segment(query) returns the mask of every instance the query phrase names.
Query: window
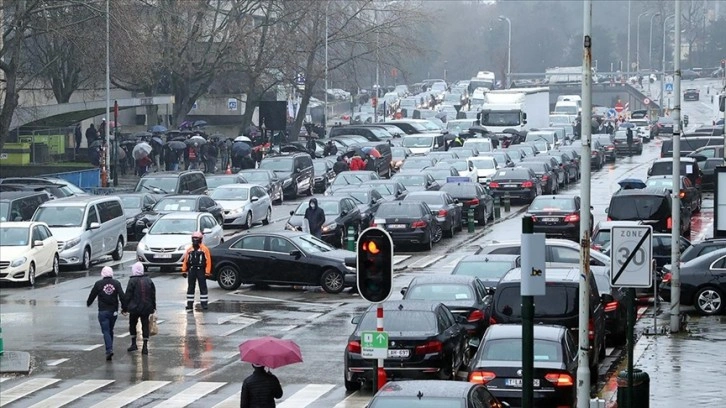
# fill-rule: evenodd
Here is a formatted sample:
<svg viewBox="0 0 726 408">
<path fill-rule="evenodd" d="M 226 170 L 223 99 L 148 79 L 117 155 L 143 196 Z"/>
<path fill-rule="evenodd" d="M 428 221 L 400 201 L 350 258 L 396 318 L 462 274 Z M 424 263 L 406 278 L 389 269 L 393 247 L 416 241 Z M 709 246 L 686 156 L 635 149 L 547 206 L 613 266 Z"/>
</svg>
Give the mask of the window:
<svg viewBox="0 0 726 408">
<path fill-rule="evenodd" d="M 100 216 L 100 222 L 104 223 L 119 217 L 123 216 L 123 209 L 120 204 L 116 201 L 104 201 L 106 202 L 101 202 L 96 205 Z"/>
<path fill-rule="evenodd" d="M 551 259 L 547 261 L 553 262 L 566 263 L 579 263 L 580 259 L 579 251 L 570 248 L 554 246 L 549 246 Z"/>
<path fill-rule="evenodd" d="M 38 241 L 42 241 L 43 239 L 40 229 L 37 225 L 36 227 L 33 228 L 32 235 L 32 242 Z"/>
<path fill-rule="evenodd" d="M 212 217 L 207 216 L 203 216 L 201 219 L 201 223 L 200 221 L 202 231 L 206 229 L 210 229 L 214 228 L 217 224 L 216 220 Z"/>
<path fill-rule="evenodd" d="M 700 252 L 698 256 L 702 256 L 709 253 L 716 251 L 720 249 L 723 249 L 723 247 L 719 245 L 708 245 L 704 247 L 703 247 Z"/>
<path fill-rule="evenodd" d="M 241 239 L 231 246 L 231 248 L 238 249 L 242 249 L 264 251 L 265 249 L 265 236 L 252 236 L 250 237 L 246 237 Z"/>
<path fill-rule="evenodd" d="M 521 248 L 519 247 L 503 247 L 492 250 L 490 254 L 514 255 L 520 255 L 521 253 Z"/>
<path fill-rule="evenodd" d="M 91 223 L 98 222 L 98 216 L 97 212 L 96 207 L 95 205 L 90 205 L 89 208 L 86 224 L 86 228 L 90 228 Z"/>
<path fill-rule="evenodd" d="M 41 234 L 43 240 L 50 238 L 52 235 L 52 234 L 48 228 L 44 226 L 40 226 L 37 228 L 40 228 Z"/>
<path fill-rule="evenodd" d="M 298 249 L 286 239 L 277 237 L 271 237 L 270 240 L 270 251 L 273 252 L 289 254 L 292 251 Z"/>
<path fill-rule="evenodd" d="M 216 205 L 215 201 L 210 198 L 206 197 L 202 197 L 200 200 L 200 208 L 203 208 L 208 210 Z"/>
<path fill-rule="evenodd" d="M 715 269 L 726 270 L 726 256 L 725 256 L 723 257 L 722 257 L 713 263 L 711 269 Z"/>
</svg>

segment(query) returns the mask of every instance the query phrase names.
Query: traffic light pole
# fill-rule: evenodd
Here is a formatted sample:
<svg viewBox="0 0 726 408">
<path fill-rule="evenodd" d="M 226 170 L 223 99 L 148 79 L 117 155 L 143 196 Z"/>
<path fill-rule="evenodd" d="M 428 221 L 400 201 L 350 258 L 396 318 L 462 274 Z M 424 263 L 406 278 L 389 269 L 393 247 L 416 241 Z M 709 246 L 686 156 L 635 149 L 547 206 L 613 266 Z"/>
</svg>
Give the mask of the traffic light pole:
<svg viewBox="0 0 726 408">
<path fill-rule="evenodd" d="M 376 369 L 374 373 L 374 377 L 375 385 L 374 390 L 377 391 L 387 382 L 387 378 L 384 367 L 384 359 L 378 358 L 376 364 Z M 377 332 L 383 332 L 384 330 L 383 321 L 384 313 L 382 304 L 378 302 L 377 309 Z"/>
<path fill-rule="evenodd" d="M 534 296 L 526 295 L 522 294 L 522 388 L 522 408 L 533 408 L 534 396 L 534 350 Z M 522 222 L 522 227 L 523 241 L 526 235 L 532 235 L 534 232 L 534 223 L 532 217 L 523 217 Z M 527 253 L 522 253 L 523 257 L 529 257 L 533 254 Z M 523 271 L 523 273 L 530 273 L 531 267 Z M 525 266 L 525 262 L 523 262 L 523 267 Z"/>
</svg>

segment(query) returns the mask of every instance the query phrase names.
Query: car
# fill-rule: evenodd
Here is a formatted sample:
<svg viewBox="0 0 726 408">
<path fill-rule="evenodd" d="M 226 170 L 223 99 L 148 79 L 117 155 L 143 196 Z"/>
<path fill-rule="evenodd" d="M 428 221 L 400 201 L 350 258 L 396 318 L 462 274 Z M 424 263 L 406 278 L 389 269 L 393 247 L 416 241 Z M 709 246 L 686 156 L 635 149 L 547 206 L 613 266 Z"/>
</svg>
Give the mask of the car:
<svg viewBox="0 0 726 408">
<path fill-rule="evenodd" d="M 379 192 L 386 201 L 402 200 L 408 193 L 408 191 L 404 185 L 397 181 L 388 179 L 389 180 L 371 180 L 360 185 L 360 188 L 372 188 Z"/>
<path fill-rule="evenodd" d="M 441 227 L 445 236 L 452 238 L 456 231 L 462 231 L 462 206 L 457 199 L 453 198 L 449 193 L 441 191 L 415 191 L 408 194 L 403 201 L 404 203 L 409 202 L 418 201 L 426 203 L 432 213 L 436 218 L 437 222 Z"/>
<path fill-rule="evenodd" d="M 214 189 L 222 185 L 239 183 L 240 184 L 248 183 L 248 180 L 243 176 L 239 174 L 210 174 L 206 175 L 207 187 L 207 194 L 211 193 Z"/>
<path fill-rule="evenodd" d="M 615 192 L 611 197 L 610 203 L 606 210 L 608 221 L 641 221 L 646 225 L 651 225 L 654 232 L 670 232 L 672 228 L 672 198 L 669 190 L 658 188 L 646 188 L 642 189 L 622 189 Z M 685 237 L 689 237 L 691 229 L 691 210 L 681 203 L 681 220 L 679 233 Z"/>
<path fill-rule="evenodd" d="M 368 403 L 367 408 L 396 408 L 400 407 L 415 408 L 442 407 L 491 408 L 500 408 L 505 407 L 488 391 L 485 386 L 463 382 L 457 382 L 437 380 L 402 381 L 388 382 L 375 394 L 372 400 Z"/>
<path fill-rule="evenodd" d="M 407 158 L 412 155 L 411 149 L 404 147 L 395 147 L 395 146 L 391 148 L 392 157 L 391 164 L 392 169 L 397 170 L 401 168 Z"/>
<path fill-rule="evenodd" d="M 324 195 L 332 195 L 337 189 L 360 185 L 361 184 L 373 180 L 379 180 L 380 178 L 376 172 L 370 171 L 346 171 L 337 175 L 330 184 Z"/>
<path fill-rule="evenodd" d="M 348 125 L 344 125 L 340 126 L 334 126 L 330 129 L 328 137 L 333 137 L 347 135 L 358 135 L 363 137 L 368 141 L 378 142 L 392 139 L 393 135 L 388 132 L 385 128 L 374 126 Z"/>
<path fill-rule="evenodd" d="M 611 286 L 610 277 L 610 272 L 607 268 L 593 267 L 591 272 L 596 282 L 605 317 L 606 343 L 613 346 L 621 346 L 625 344 L 627 339 L 627 288 L 615 287 Z M 649 290 L 649 295 L 652 295 L 652 290 Z"/>
<path fill-rule="evenodd" d="M 157 194 L 147 193 L 122 193 L 117 195 L 121 200 L 121 204 L 126 218 L 127 238 L 130 241 L 137 241 L 140 237 L 136 238 L 136 222 L 143 213 L 151 210 L 156 203 L 162 196 Z"/>
<path fill-rule="evenodd" d="M 550 157 L 555 159 L 557 163 L 557 167 L 561 169 L 564 172 L 565 184 L 569 184 L 575 181 L 579 178 L 580 173 L 579 168 L 571 159 L 568 154 L 560 152 L 556 150 L 551 150 L 548 154 L 536 156 L 542 158 L 548 158 Z"/>
<path fill-rule="evenodd" d="M 688 88 L 690 89 L 686 89 L 683 93 L 683 101 L 699 101 L 700 97 L 700 92 L 698 89 L 692 88 Z"/>
<path fill-rule="evenodd" d="M 595 140 L 593 140 L 591 144 L 591 170 L 600 170 L 604 167 L 606 160 L 604 148 L 600 143 Z"/>
<path fill-rule="evenodd" d="M 448 307 L 453 314 L 464 318 L 460 324 L 466 328 L 470 336 L 480 338 L 488 326 L 488 307 L 487 290 L 483 283 L 476 277 L 464 275 L 430 275 L 414 277 L 407 286 L 400 290 L 404 300 L 423 300 L 441 302 Z"/>
<path fill-rule="evenodd" d="M 288 155 L 272 156 L 264 158 L 259 164 L 259 169 L 270 170 L 274 171 L 278 178 L 282 180 L 283 193 L 291 198 L 296 198 L 303 192 L 309 196 L 312 196 L 314 192 L 314 168 L 311 156 L 306 153 L 295 153 Z"/>
<path fill-rule="evenodd" d="M 348 230 L 352 227 L 355 232 L 355 237 L 362 228 L 362 219 L 360 210 L 353 199 L 347 196 L 330 196 L 318 198 L 318 207 L 324 211 L 325 217 L 321 239 L 329 244 L 342 249 L 346 243 L 346 238 L 348 234 Z M 290 211 L 290 217 L 285 226 L 285 230 L 296 231 L 305 231 L 304 224 L 304 218 L 306 210 L 309 206 L 309 202 L 301 202 L 294 211 Z"/>
<path fill-rule="evenodd" d="M 680 146 L 680 154 L 682 159 L 686 157 L 691 158 L 691 154 L 697 151 L 701 151 L 705 147 L 712 147 L 716 148 L 724 145 L 724 138 L 721 136 L 706 136 L 695 134 L 697 135 L 683 135 Z M 667 160 L 673 157 L 673 142 L 670 138 L 662 141 L 661 148 L 660 157 Z M 701 159 L 700 157 L 696 160 L 697 164 Z M 685 173 L 682 169 L 681 174 Z M 681 164 L 685 164 L 683 160 Z M 694 155 L 701 155 L 697 153 Z"/>
<path fill-rule="evenodd" d="M 205 194 L 207 190 L 207 186 L 206 179 L 203 172 L 198 170 L 187 170 L 179 172 L 161 172 L 147 173 L 140 178 L 133 192 L 148 192 L 156 194 L 190 194 L 194 195 Z"/>
<path fill-rule="evenodd" d="M 327 189 L 336 176 L 336 174 L 333 170 L 333 164 L 330 160 L 326 159 L 317 159 L 313 161 L 313 165 L 315 173 L 314 185 L 314 189 L 316 193 L 324 193 Z"/>
<path fill-rule="evenodd" d="M 632 144 L 628 146 L 627 139 L 627 130 L 617 130 L 614 134 L 613 138 L 613 142 L 615 146 L 615 150 L 616 154 L 621 155 L 642 155 L 643 151 L 643 146 L 642 139 L 635 134 L 633 134 L 632 140 Z"/>
<path fill-rule="evenodd" d="M 354 317 L 352 321 L 356 326 L 348 341 L 344 354 L 344 383 L 346 390 L 351 391 L 359 389 L 363 383 L 370 383 L 374 374 L 370 362 L 362 357 L 361 341 L 362 331 L 376 331 L 376 308 L 382 306 L 389 338 L 388 358 L 384 359 L 384 367 L 389 380 L 408 379 L 429 379 L 450 380 L 456 378 L 456 372 L 465 365 L 465 358 L 468 354 L 468 336 L 466 328 L 462 325 L 467 319 L 460 317 L 456 317 L 443 303 L 432 301 L 410 300 L 390 300 L 377 305 L 372 305 L 360 316 Z"/>
<path fill-rule="evenodd" d="M 698 213 L 701 211 L 702 203 L 702 195 L 700 190 L 693 185 L 688 177 L 684 176 L 680 176 L 679 196 L 683 204 L 690 209 L 691 213 Z M 652 176 L 647 179 L 645 183 L 647 187 L 664 188 L 672 192 L 674 188 L 673 177 L 670 175 L 661 175 L 657 176 Z"/>
<path fill-rule="evenodd" d="M 424 169 L 435 166 L 437 162 L 438 162 L 436 158 L 432 158 L 427 156 L 409 156 L 403 164 L 399 169 L 401 171 L 416 171 Z"/>
<path fill-rule="evenodd" d="M 569 174 L 560 163 L 561 159 L 559 160 L 548 153 L 540 153 L 539 155 L 532 157 L 527 157 L 523 159 L 522 163 L 533 162 L 543 162 L 547 163 L 555 174 L 558 186 L 563 187 L 569 182 Z"/>
<path fill-rule="evenodd" d="M 494 147 L 491 138 L 481 138 L 473 137 L 465 140 L 462 147 L 466 149 L 475 149 L 480 154 L 486 152 L 494 151 Z"/>
<path fill-rule="evenodd" d="M 548 195 L 536 197 L 529 206 L 525 215 L 531 217 L 533 221 L 535 233 L 545 233 L 547 237 L 564 237 L 579 242 L 580 230 L 580 221 L 581 201 L 579 196 Z M 591 212 L 590 219 L 589 231 L 592 231 L 593 221 Z"/>
<path fill-rule="evenodd" d="M 687 306 L 694 306 L 698 313 L 704 315 L 716 315 L 723 314 L 726 301 L 726 249 L 722 248 L 680 264 L 680 304 Z M 670 265 L 666 265 L 663 269 L 664 274 L 659 289 L 660 296 L 666 301 L 670 301 L 671 286 L 672 278 Z"/>
<path fill-rule="evenodd" d="M 462 147 L 453 147 L 449 148 L 449 152 L 453 152 L 456 153 L 459 158 L 462 158 L 475 157 L 479 155 L 479 151 L 474 146 L 470 146 L 466 147 L 460 146 Z"/>
<path fill-rule="evenodd" d="M 451 166 L 438 166 L 438 163 L 437 166 L 424 169 L 423 172 L 431 175 L 440 186 L 444 185 L 449 177 L 460 177 L 459 171 L 455 167 Z"/>
<path fill-rule="evenodd" d="M 525 153 L 522 149 L 518 149 L 516 145 L 510 145 L 510 147 L 497 149 L 496 151 L 506 152 L 509 156 L 514 164 L 517 165 L 525 157 Z"/>
<path fill-rule="evenodd" d="M 578 360 L 578 346 L 573 337 L 565 327 L 545 324 L 536 324 L 533 329 L 534 369 L 534 406 L 561 407 L 576 406 L 577 395 L 576 387 Z M 484 385 L 496 398 L 513 406 L 522 406 L 522 325 L 518 324 L 492 325 L 486 332 L 476 353 L 469 366 L 468 382 Z"/>
<path fill-rule="evenodd" d="M 498 169 L 511 167 L 515 167 L 514 163 L 512 159 L 507 152 L 502 151 L 496 148 L 494 151 L 482 153 L 482 156 L 489 157 L 493 157 L 496 161 Z"/>
<path fill-rule="evenodd" d="M 478 278 L 487 289 L 495 290 L 499 281 L 509 270 L 520 267 L 520 256 L 516 255 L 468 255 L 461 259 L 454 268 L 451 273 L 453 275 L 459 275 L 472 276 Z"/>
<path fill-rule="evenodd" d="M 409 193 L 416 191 L 437 191 L 441 188 L 439 184 L 429 173 L 415 172 L 401 172 L 394 175 L 391 180 L 399 182 L 405 186 Z"/>
<path fill-rule="evenodd" d="M 0 222 L 11 221 L 27 221 L 31 220 L 34 213 L 39 206 L 45 202 L 51 200 L 51 195 L 45 191 L 2 191 L 0 194 Z"/>
<path fill-rule="evenodd" d="M 212 274 L 208 279 L 216 281 L 223 290 L 236 290 L 242 284 L 271 285 L 311 285 L 320 286 L 328 293 L 340 293 L 345 287 L 356 286 L 356 269 L 345 266 L 345 258 L 356 256 L 354 252 L 337 249 L 307 233 L 295 231 L 280 231 L 278 232 L 251 232 L 240 235 L 210 250 L 210 254 L 214 262 Z"/>
<path fill-rule="evenodd" d="M 680 157 L 680 174 L 688 178 L 693 186 L 699 189 L 701 188 L 703 174 L 695 158 L 689 157 Z M 656 159 L 651 165 L 647 172 L 648 177 L 659 176 L 671 176 L 673 172 L 673 158 L 664 158 L 662 159 Z"/>
<path fill-rule="evenodd" d="M 361 218 L 361 226 L 368 226 L 373 220 L 373 216 L 377 210 L 381 203 L 385 201 L 382 195 L 375 189 L 371 187 L 358 186 L 356 187 L 346 187 L 335 191 L 334 196 L 337 197 L 349 197 L 354 201 L 360 212 Z"/>
<path fill-rule="evenodd" d="M 684 263 L 696 258 L 721 249 L 726 248 L 726 238 L 708 238 L 694 244 L 693 241 L 688 248 L 681 252 L 680 261 Z"/>
<path fill-rule="evenodd" d="M 545 242 L 546 247 L 545 258 L 546 264 L 548 268 L 563 264 L 580 265 L 580 244 L 569 240 L 547 238 Z M 476 253 L 478 255 L 521 255 L 521 241 L 496 241 L 482 245 Z M 590 251 L 590 265 L 600 267 L 610 268 L 610 257 L 598 251 Z"/>
<path fill-rule="evenodd" d="M 138 243 L 136 250 L 137 260 L 141 262 L 147 270 L 150 267 L 159 267 L 164 271 L 170 271 L 181 267 L 184 255 L 187 249 L 191 244 L 191 235 L 196 231 L 204 233 L 203 244 L 211 249 L 224 241 L 223 228 L 211 214 L 201 212 L 181 211 L 164 214 L 149 228 L 144 230 L 144 235 Z"/>
<path fill-rule="evenodd" d="M 726 161 L 722 158 L 708 158 L 704 163 L 702 169 L 702 189 L 712 191 L 715 187 L 715 170 L 717 167 L 726 166 Z"/>
<path fill-rule="evenodd" d="M 467 222 L 469 215 L 469 211 L 473 209 L 473 216 L 479 225 L 483 226 L 487 224 L 488 220 L 492 220 L 494 216 L 494 200 L 488 189 L 475 182 L 448 182 L 441 187 L 441 191 L 446 192 L 462 204 L 462 223 Z"/>
<path fill-rule="evenodd" d="M 540 180 L 531 168 L 517 167 L 512 169 L 498 170 L 493 176 L 489 184 L 490 191 L 494 197 L 509 197 L 513 200 L 518 199 L 523 201 L 530 202 L 538 196 L 542 194 L 542 185 Z"/>
<path fill-rule="evenodd" d="M 660 233 L 653 233 L 652 242 L 652 257 L 655 262 L 657 271 L 661 271 L 665 265 L 671 263 L 672 238 L 672 234 Z M 681 236 L 679 239 L 679 253 L 682 254 L 691 246 L 691 242 L 687 239 Z M 682 257 L 681 258 L 681 262 L 685 262 Z"/>
<path fill-rule="evenodd" d="M 672 136 L 674 128 L 674 120 L 670 117 L 658 117 L 654 125 L 651 129 L 651 138 L 661 135 L 661 134 L 667 137 Z"/>
<path fill-rule="evenodd" d="M 557 174 L 551 167 L 550 163 L 542 161 L 529 161 L 517 163 L 517 167 L 521 167 L 531 169 L 539 179 L 542 185 L 543 194 L 558 194 L 560 187 L 557 178 Z"/>
<path fill-rule="evenodd" d="M 172 212 L 206 212 L 212 215 L 219 225 L 224 225 L 224 208 L 213 199 L 206 195 L 167 195 L 155 203 L 151 210 L 140 213 L 137 217 L 134 236 L 138 239 L 142 238 L 144 234 L 143 230 L 148 228 L 158 219 L 165 214 Z"/>
<path fill-rule="evenodd" d="M 479 154 L 481 155 L 474 157 L 467 158 L 473 165 L 476 172 L 476 181 L 482 184 L 488 184 L 491 180 L 494 175 L 497 171 L 498 167 L 498 161 L 493 157 L 484 156 L 484 152 Z"/>
<path fill-rule="evenodd" d="M 24 282 L 30 286 L 34 286 L 37 276 L 48 274 L 52 276 L 58 276 L 60 263 L 59 258 L 57 241 L 45 223 L 28 221 L 14 221 L 12 222 L 0 222 L 0 282 Z"/>
<path fill-rule="evenodd" d="M 613 227 L 625 227 L 642 225 L 642 221 L 599 221 L 592 234 L 591 244 L 591 248 L 600 251 L 610 246 L 611 240 L 611 232 Z"/>
<path fill-rule="evenodd" d="M 604 147 L 605 151 L 605 160 L 608 161 L 615 162 L 617 158 L 617 154 L 615 150 L 615 145 L 613 140 L 613 136 L 609 134 L 592 134 L 592 140 L 596 140 Z"/>
<path fill-rule="evenodd" d="M 85 191 L 72 183 L 64 179 L 52 177 L 8 177 L 0 180 L 0 184 L 29 186 L 46 191 L 54 198 L 64 198 L 74 196 L 84 196 L 89 195 Z"/>
<path fill-rule="evenodd" d="M 684 80 L 694 80 L 701 77 L 699 73 L 693 70 L 687 69 L 685 69 L 681 71 L 681 78 Z"/>
<path fill-rule="evenodd" d="M 391 146 L 385 142 L 365 142 L 363 143 L 356 143 L 351 145 L 344 154 L 349 158 L 353 155 L 360 154 L 366 162 L 366 169 L 377 173 L 380 178 L 390 178 L 392 171 L 390 164 L 393 159 L 393 154 L 391 150 Z M 379 154 L 377 156 L 375 153 L 371 154 L 374 148 Z"/>
<path fill-rule="evenodd" d="M 246 179 L 250 183 L 256 184 L 262 186 L 273 201 L 282 204 L 284 199 L 284 196 L 282 184 L 282 180 L 278 177 L 274 171 L 261 169 L 248 169 L 244 170 L 241 170 L 238 174 Z"/>
<path fill-rule="evenodd" d="M 425 203 L 418 201 L 408 202 L 396 201 L 382 203 L 379 207 L 374 216 L 374 220 L 370 227 L 380 227 L 386 230 L 392 238 L 394 245 L 401 244 L 412 244 L 421 246 L 423 249 L 432 250 L 433 244 L 441 240 L 443 231 L 436 218 L 432 213 L 431 209 Z"/>
<path fill-rule="evenodd" d="M 262 186 L 246 183 L 244 184 L 229 184 L 219 186 L 213 190 L 210 196 L 223 210 L 223 226 L 240 226 L 246 229 L 251 229 L 253 224 L 260 222 L 264 225 L 268 225 L 271 221 L 272 213 L 272 203 L 270 197 Z"/>
</svg>

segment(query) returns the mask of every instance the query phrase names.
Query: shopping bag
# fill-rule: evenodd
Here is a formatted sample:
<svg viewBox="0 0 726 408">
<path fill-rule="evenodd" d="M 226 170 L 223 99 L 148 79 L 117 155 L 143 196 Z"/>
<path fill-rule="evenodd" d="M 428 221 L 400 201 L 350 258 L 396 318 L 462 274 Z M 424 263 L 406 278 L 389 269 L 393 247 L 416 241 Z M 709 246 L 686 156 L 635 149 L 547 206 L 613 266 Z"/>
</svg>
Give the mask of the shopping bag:
<svg viewBox="0 0 726 408">
<path fill-rule="evenodd" d="M 157 335 L 158 333 L 158 328 L 157 317 L 156 313 L 154 313 L 149 316 L 149 329 L 150 335 Z"/>
</svg>

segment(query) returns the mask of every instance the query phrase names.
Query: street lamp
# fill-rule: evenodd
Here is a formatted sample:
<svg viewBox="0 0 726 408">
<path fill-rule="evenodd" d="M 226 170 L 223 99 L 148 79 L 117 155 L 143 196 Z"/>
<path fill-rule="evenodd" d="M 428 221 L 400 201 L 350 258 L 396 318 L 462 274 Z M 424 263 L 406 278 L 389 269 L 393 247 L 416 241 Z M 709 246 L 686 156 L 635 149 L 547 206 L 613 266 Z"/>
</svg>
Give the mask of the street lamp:
<svg viewBox="0 0 726 408">
<path fill-rule="evenodd" d="M 674 18 L 675 14 L 666 17 L 663 22 L 663 29 L 662 60 L 662 76 L 660 94 L 660 100 L 659 105 L 662 111 L 664 111 L 663 106 L 663 95 L 665 91 L 666 72 L 665 71 L 666 37 L 666 33 L 668 20 Z"/>
<path fill-rule="evenodd" d="M 627 25 L 628 23 L 627 38 L 627 47 L 626 66 L 625 73 L 627 79 L 629 76 L 628 74 L 631 68 L 630 68 L 631 36 L 631 0 L 628 0 L 628 20 Z M 621 69 L 622 72 L 622 66 Z"/>
<path fill-rule="evenodd" d="M 509 88 L 511 72 L 511 39 L 512 41 L 511 32 L 511 21 L 508 17 L 500 16 L 498 18 L 499 21 L 506 21 L 508 25 L 508 50 L 507 55 L 508 59 L 507 64 L 507 76 L 505 86 L 507 88 Z"/>
<path fill-rule="evenodd" d="M 380 35 L 378 24 L 378 10 L 377 6 L 374 10 L 374 24 L 376 32 L 376 61 L 375 90 L 376 106 L 374 109 L 374 123 L 378 121 L 378 99 L 380 92 L 379 74 L 380 68 L 380 57 L 379 53 L 380 49 L 380 43 L 379 39 Z M 391 5 L 395 4 L 399 1 L 395 0 L 384 3 L 386 4 L 381 8 L 384 9 Z M 384 118 L 385 121 L 385 112 L 383 112 Z"/>
<path fill-rule="evenodd" d="M 640 60 L 639 61 L 640 55 L 639 56 L 640 43 L 640 18 L 649 14 L 649 12 L 644 12 L 640 14 L 639 14 L 637 18 L 637 23 L 636 44 L 636 70 L 639 71 L 640 69 L 640 64 L 639 66 Z"/>
<path fill-rule="evenodd" d="M 323 131 L 327 134 L 327 122 L 329 109 L 328 102 L 328 89 L 329 91 L 328 76 L 329 67 L 328 60 L 328 41 L 329 29 L 328 20 L 329 8 L 330 2 L 327 2 L 325 12 L 325 72 L 324 74 L 325 78 L 325 82 L 324 101 L 325 111 L 323 121 Z M 322 138 L 322 134 L 318 136 Z"/>
<path fill-rule="evenodd" d="M 657 12 L 651 16 L 650 23 L 649 47 L 649 69 L 653 70 L 652 61 L 652 51 L 653 47 L 652 43 L 653 29 L 653 21 L 656 16 L 660 16 L 660 12 Z"/>
</svg>

